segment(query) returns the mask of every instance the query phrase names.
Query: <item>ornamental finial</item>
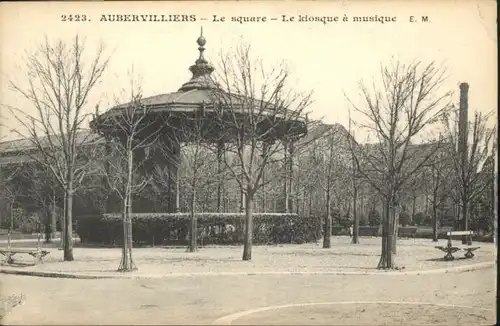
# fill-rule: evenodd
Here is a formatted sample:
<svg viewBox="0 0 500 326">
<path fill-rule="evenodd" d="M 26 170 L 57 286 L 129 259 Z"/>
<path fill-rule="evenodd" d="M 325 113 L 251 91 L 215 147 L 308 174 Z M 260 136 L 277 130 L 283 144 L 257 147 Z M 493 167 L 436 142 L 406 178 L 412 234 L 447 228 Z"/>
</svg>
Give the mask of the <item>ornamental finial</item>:
<svg viewBox="0 0 500 326">
<path fill-rule="evenodd" d="M 181 91 L 187 91 L 193 89 L 203 89 L 215 87 L 211 79 L 210 74 L 214 71 L 214 67 L 205 59 L 204 55 L 206 40 L 203 34 L 203 27 L 201 27 L 200 35 L 196 41 L 199 46 L 198 49 L 200 53 L 199 58 L 195 62 L 195 64 L 188 69 L 193 73 L 193 77 L 178 90 Z"/>
<path fill-rule="evenodd" d="M 204 47 L 206 43 L 206 40 L 203 35 L 203 27 L 201 27 L 201 32 L 199 38 L 198 37 L 197 42 L 200 47 Z"/>
<path fill-rule="evenodd" d="M 203 53 L 205 49 L 204 47 L 206 43 L 206 40 L 204 36 L 203 35 L 203 27 L 201 27 L 201 32 L 199 38 L 197 39 L 197 43 L 199 46 L 198 51 L 199 49 L 200 53 L 199 61 L 204 62 L 205 62 L 204 55 L 203 57 Z"/>
</svg>

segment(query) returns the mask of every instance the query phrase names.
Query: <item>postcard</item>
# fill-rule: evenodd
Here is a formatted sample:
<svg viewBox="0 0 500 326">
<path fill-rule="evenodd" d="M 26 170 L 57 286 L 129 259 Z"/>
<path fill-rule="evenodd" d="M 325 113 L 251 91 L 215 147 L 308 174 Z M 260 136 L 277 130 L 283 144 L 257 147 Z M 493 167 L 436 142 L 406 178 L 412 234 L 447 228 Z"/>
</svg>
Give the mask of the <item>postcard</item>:
<svg viewBox="0 0 500 326">
<path fill-rule="evenodd" d="M 154 324 L 257 325 L 490 325 L 495 324 L 497 263 L 497 131 L 498 87 L 496 2 L 487 0 L 358 1 L 135 1 L 1 2 L 0 12 L 0 320 L 9 325 L 142 325 Z"/>
</svg>

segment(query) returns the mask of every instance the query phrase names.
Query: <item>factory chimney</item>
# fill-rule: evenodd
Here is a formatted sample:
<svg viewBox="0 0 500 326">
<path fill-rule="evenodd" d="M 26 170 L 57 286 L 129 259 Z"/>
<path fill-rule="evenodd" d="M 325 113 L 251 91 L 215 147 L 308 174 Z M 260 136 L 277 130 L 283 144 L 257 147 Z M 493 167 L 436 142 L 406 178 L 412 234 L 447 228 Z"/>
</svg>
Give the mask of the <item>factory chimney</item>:
<svg viewBox="0 0 500 326">
<path fill-rule="evenodd" d="M 468 97 L 469 85 L 466 83 L 461 83 L 459 87 L 460 89 L 459 117 L 458 122 L 458 136 L 457 134 L 458 142 L 458 151 L 461 169 L 462 177 L 463 179 L 468 170 L 468 103 Z M 460 210 L 460 217 L 462 226 L 464 230 L 468 230 L 468 222 L 466 217 L 468 212 L 463 212 L 463 205 Z M 462 240 L 463 243 L 467 243 L 466 242 L 465 236 Z"/>
</svg>

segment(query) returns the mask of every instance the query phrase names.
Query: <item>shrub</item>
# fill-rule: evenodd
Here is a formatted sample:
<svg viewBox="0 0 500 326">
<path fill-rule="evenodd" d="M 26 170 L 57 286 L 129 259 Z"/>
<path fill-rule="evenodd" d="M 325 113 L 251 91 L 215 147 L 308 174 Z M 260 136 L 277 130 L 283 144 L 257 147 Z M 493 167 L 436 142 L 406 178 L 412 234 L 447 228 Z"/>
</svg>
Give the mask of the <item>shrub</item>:
<svg viewBox="0 0 500 326">
<path fill-rule="evenodd" d="M 489 216 L 483 215 L 479 216 L 471 216 L 470 223 L 470 229 L 473 230 L 478 230 L 489 232 L 493 229 L 493 220 L 494 219 Z"/>
<path fill-rule="evenodd" d="M 315 217 L 302 218 L 296 214 L 274 213 L 254 213 L 254 230 L 253 243 L 258 244 L 291 243 L 301 243 L 313 241 L 319 238 L 320 228 L 320 219 Z M 147 213 L 145 214 L 133 214 L 132 221 L 133 237 L 135 244 L 159 245 L 163 244 L 170 245 L 187 245 L 189 241 L 189 235 L 190 217 L 188 213 Z M 198 239 L 201 244 L 237 244 L 243 242 L 244 222 L 244 213 L 197 213 L 198 224 Z M 96 243 L 108 245 L 123 243 L 123 226 L 121 216 L 117 214 L 105 214 L 105 216 L 87 216 L 79 218 L 75 229 L 83 243 Z"/>
<path fill-rule="evenodd" d="M 415 238 L 418 230 L 418 228 L 414 226 L 404 226 L 398 228 L 398 236 L 402 238 Z"/>
<path fill-rule="evenodd" d="M 399 216 L 399 218 L 400 224 L 404 227 L 408 226 L 410 223 L 410 218 L 411 220 L 410 214 L 406 211 L 402 211 Z"/>
<path fill-rule="evenodd" d="M 29 223 L 29 217 L 26 211 L 23 209 L 19 207 L 14 207 L 11 212 L 4 217 L 1 222 L 1 226 L 3 229 L 10 230 L 11 226 L 11 221 L 14 230 L 20 230 L 21 225 L 28 223 Z"/>
<path fill-rule="evenodd" d="M 425 225 L 426 219 L 426 217 L 424 213 L 422 212 L 417 212 L 414 217 L 414 224 L 417 225 Z"/>
<path fill-rule="evenodd" d="M 360 214 L 359 217 L 359 226 L 364 226 L 368 225 L 368 224 L 364 216 Z"/>
<path fill-rule="evenodd" d="M 36 232 L 41 232 L 42 230 L 42 224 L 40 219 L 38 215 L 34 214 L 32 214 L 19 221 L 19 227 L 18 229 L 23 233 L 30 234 Z"/>
<path fill-rule="evenodd" d="M 332 225 L 336 225 L 343 219 L 341 215 L 341 213 L 339 209 L 332 209 L 331 211 L 331 215 Z"/>
<path fill-rule="evenodd" d="M 380 213 L 375 209 L 373 210 L 371 210 L 369 214 L 369 225 L 372 226 L 379 226 L 381 223 L 382 222 Z"/>
<path fill-rule="evenodd" d="M 376 237 L 381 236 L 381 227 L 379 226 L 360 226 L 359 229 L 359 236 L 365 236 Z"/>
</svg>

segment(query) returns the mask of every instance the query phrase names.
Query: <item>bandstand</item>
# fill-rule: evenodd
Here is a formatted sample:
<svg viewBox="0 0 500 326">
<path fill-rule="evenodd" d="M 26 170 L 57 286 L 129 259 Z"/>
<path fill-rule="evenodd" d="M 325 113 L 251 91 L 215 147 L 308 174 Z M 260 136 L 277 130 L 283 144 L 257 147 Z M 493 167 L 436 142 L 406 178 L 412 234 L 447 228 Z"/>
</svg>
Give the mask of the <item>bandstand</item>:
<svg viewBox="0 0 500 326">
<path fill-rule="evenodd" d="M 159 136 L 151 146 L 139 149 L 134 155 L 142 162 L 141 173 L 149 174 L 158 164 L 167 172 L 168 178 L 163 203 L 168 213 L 181 212 L 179 174 L 181 144 L 189 143 L 194 141 L 189 130 L 202 127 L 202 141 L 212 143 L 217 150 L 217 168 L 220 172 L 224 166 L 223 159 L 227 144 L 231 144 L 238 133 L 246 133 L 243 128 L 234 128 L 223 111 L 231 112 L 231 119 L 238 118 L 241 122 L 249 118 L 247 111 L 240 108 L 248 103 L 238 95 L 223 91 L 216 83 L 212 75 L 214 68 L 204 57 L 206 40 L 202 33 L 197 40 L 199 57 L 189 69 L 193 77 L 181 86 L 177 91 L 141 99 L 141 104 L 147 108 L 148 122 L 155 121 L 148 126 L 150 132 L 158 132 Z M 280 210 L 287 213 L 291 208 L 290 192 L 292 188 L 292 161 L 294 150 L 294 143 L 307 134 L 307 124 L 299 117 L 289 118 L 260 112 L 258 126 L 264 136 L 258 138 L 264 144 L 278 142 L 283 143 L 285 171 L 287 171 L 283 186 L 284 205 Z M 119 131 L 111 125 L 100 123 L 93 123 L 94 128 L 108 140 Z M 99 116 L 99 120 L 116 116 L 130 104 L 123 104 L 111 108 Z M 153 205 L 134 198 L 134 212 L 139 213 L 150 212 Z M 222 194 L 226 181 L 220 177 L 217 186 L 217 212 L 222 212 Z M 239 211 L 244 211 L 244 192 L 240 191 Z M 108 212 L 117 212 L 119 208 L 115 203 L 110 203 L 107 208 Z M 223 98 L 231 101 L 220 100 Z M 231 103 L 230 109 L 227 103 Z"/>
</svg>

